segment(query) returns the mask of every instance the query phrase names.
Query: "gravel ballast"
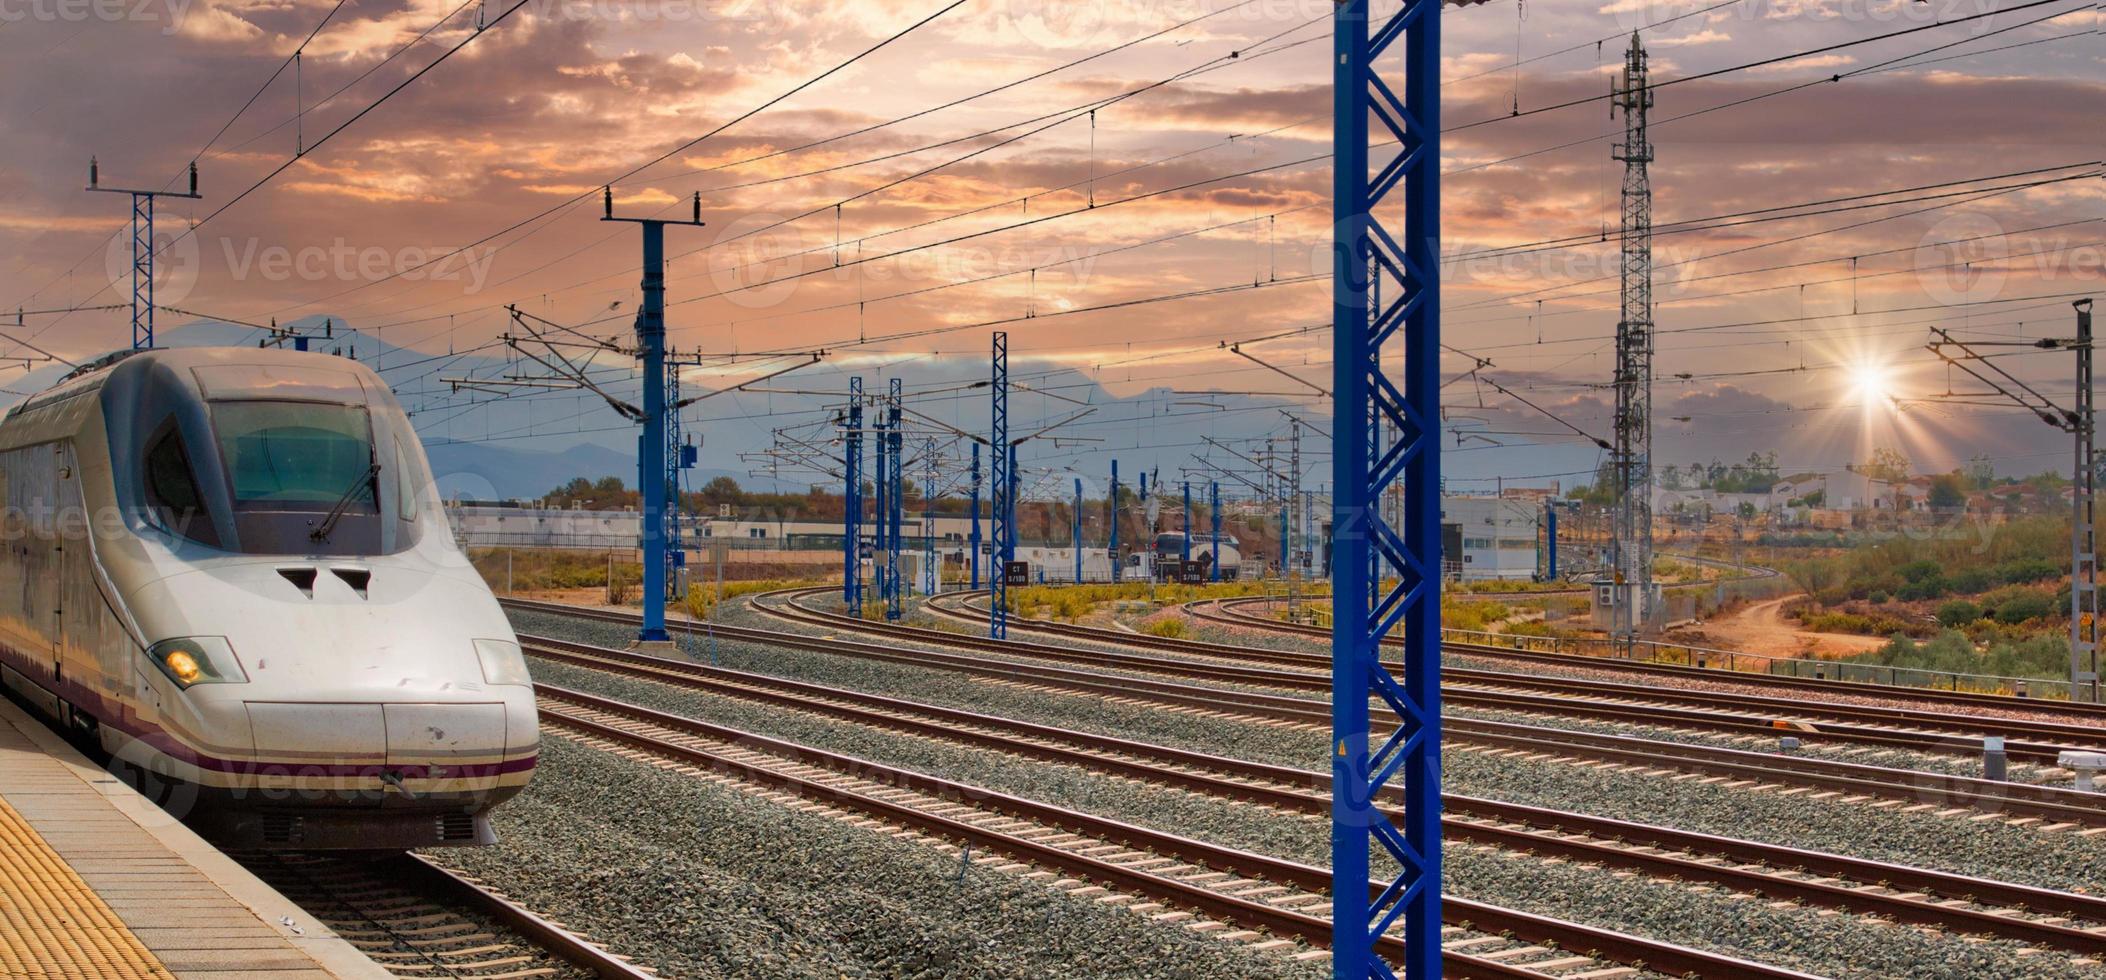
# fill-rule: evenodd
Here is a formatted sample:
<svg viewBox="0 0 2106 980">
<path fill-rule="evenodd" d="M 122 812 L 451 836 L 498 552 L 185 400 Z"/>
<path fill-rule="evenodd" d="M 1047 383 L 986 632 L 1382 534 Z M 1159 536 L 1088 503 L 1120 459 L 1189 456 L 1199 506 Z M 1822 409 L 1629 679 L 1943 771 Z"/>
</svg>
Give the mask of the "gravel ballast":
<svg viewBox="0 0 2106 980">
<path fill-rule="evenodd" d="M 498 846 L 437 852 L 436 858 L 476 875 L 521 902 L 674 977 L 931 977 L 1041 978 L 1051 976 L 1321 978 L 1329 966 L 1248 951 L 1113 907 L 1071 899 L 1037 882 L 975 866 L 961 874 L 961 861 L 928 846 L 899 840 L 831 818 L 802 813 L 745 793 L 550 737 L 546 739 L 532 789 L 496 812 Z"/>
<path fill-rule="evenodd" d="M 1451 717 L 1508 722 L 1569 731 L 1629 736 L 1661 741 L 1767 753 L 1781 751 L 1778 740 L 1669 724 L 1647 725 L 1560 715 L 1553 710 L 1530 708 L 1522 710 L 1463 705 L 1452 702 L 1443 709 Z M 1872 747 L 1796 732 L 1802 744 L 1795 756 L 1977 778 L 1984 774 L 1979 756 Z M 1112 641 L 1096 641 L 1057 634 L 1037 634 L 1025 627 L 1014 627 L 1013 639 L 1083 651 L 1133 654 L 1212 664 L 1235 664 L 1231 658 L 1179 654 L 1173 651 L 1124 647 Z M 809 635 L 840 635 L 842 630 L 760 614 L 743 605 L 724 618 L 724 622 Z M 1182 682 L 1227 691 L 1254 692 L 1303 699 L 1320 708 L 1328 702 L 1305 691 L 1259 685 L 1187 679 Z M 1248 648 L 1278 648 L 1279 637 L 1260 630 L 1215 631 L 1236 633 L 1233 637 L 1209 637 L 1207 641 Z M 2016 782 L 2066 784 L 2068 779 L 2050 775 L 2045 768 L 2020 761 L 2008 764 L 2007 779 Z M 1530 679 L 1509 663 L 1491 663 L 1451 654 L 1443 656 L 1444 665 L 1513 674 L 1517 684 Z M 909 610 L 908 625 L 939 627 L 951 633 L 969 629 L 955 619 L 931 615 L 916 605 Z M 1163 679 L 1163 674 L 1122 668 L 1090 667 L 1109 676 Z M 995 660 L 1043 664 L 1049 662 L 1029 656 L 991 656 Z M 1468 681 L 1474 686 L 1498 686 L 1497 679 Z M 1630 678 L 1605 678 L 1597 676 L 1576 679 L 1630 682 Z M 927 642 L 902 641 L 906 648 L 927 648 Z M 867 640 L 876 635 L 847 630 L 848 635 Z"/>
<path fill-rule="evenodd" d="M 1772 908 L 1762 901 L 1731 898 L 1719 891 L 1601 873 L 1600 869 L 1519 857 L 1507 852 L 1457 847 L 1446 855 L 1448 888 L 1455 894 L 1833 975 L 2003 976 L 2020 967 L 2014 944 L 1969 942 L 1796 907 Z M 644 681 L 535 660 L 538 679 L 907 767 L 1228 845 L 1320 864 L 1328 859 L 1328 821 L 1255 808 L 1109 777 L 1072 767 L 1049 765 Z M 847 668 L 897 668 L 787 651 L 755 651 L 745 644 L 720 644 L 717 654 L 728 668 L 749 657 L 769 659 L 777 669 L 806 679 L 866 689 L 864 684 L 812 674 L 813 665 L 789 672 L 786 656 Z M 2023 968 L 2034 975 L 2056 975 L 2068 958 L 2050 955 L 2026 960 Z M 1061 696 L 1007 691 L 966 682 L 980 696 L 1069 701 Z M 914 690 L 886 692 L 919 700 L 957 703 L 916 682 Z M 1202 720 L 1156 712 L 1157 720 L 1184 723 Z M 1014 716 L 1013 706 L 965 705 Z M 556 633 L 552 623 L 521 623 L 522 628 Z M 571 620 L 587 629 L 603 625 Z"/>
<path fill-rule="evenodd" d="M 1863 805 L 1785 796 L 1551 762 L 1450 751 L 1443 760 L 1446 788 L 1452 792 L 1826 851 L 2059 889 L 2097 893 L 2106 859 L 2106 837 L 2043 832 L 2035 828 L 1871 809 Z M 718 654 L 723 666 L 1218 754 L 1327 772 L 1327 733 L 1251 724 L 1055 692 L 1027 691 L 972 680 L 961 673 L 724 642 Z M 516 611 L 511 614 L 520 631 L 618 647 L 632 640 L 633 628 L 569 617 Z M 707 642 L 694 639 L 690 651 L 707 661 Z"/>
</svg>

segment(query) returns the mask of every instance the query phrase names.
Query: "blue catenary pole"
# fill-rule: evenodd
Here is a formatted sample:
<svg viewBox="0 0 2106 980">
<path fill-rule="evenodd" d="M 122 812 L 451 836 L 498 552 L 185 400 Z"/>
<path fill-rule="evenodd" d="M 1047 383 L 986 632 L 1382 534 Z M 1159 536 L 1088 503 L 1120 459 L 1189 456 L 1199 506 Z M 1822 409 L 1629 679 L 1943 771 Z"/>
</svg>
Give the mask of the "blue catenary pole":
<svg viewBox="0 0 2106 980">
<path fill-rule="evenodd" d="M 970 589 L 977 591 L 981 583 L 981 522 L 980 518 L 981 498 L 981 456 L 979 443 L 973 442 L 971 448 L 969 507 L 969 517 L 970 523 L 969 542 Z"/>
<path fill-rule="evenodd" d="M 874 466 L 872 474 L 874 493 L 872 519 L 875 526 L 873 543 L 872 580 L 876 588 L 878 602 L 889 605 L 891 583 L 887 574 L 886 557 L 893 546 L 889 538 L 889 503 L 890 499 L 889 462 L 890 447 L 885 410 L 881 400 L 872 405 L 871 415 L 874 449 Z"/>
<path fill-rule="evenodd" d="M 1189 562 L 1191 555 L 1191 534 L 1192 530 L 1191 515 L 1192 506 L 1189 480 L 1182 483 L 1183 499 L 1182 518 L 1183 526 L 1182 541 L 1180 549 L 1180 560 Z"/>
<path fill-rule="evenodd" d="M 1211 581 L 1219 583 L 1222 579 L 1221 566 L 1221 541 L 1222 527 L 1218 481 L 1210 481 L 1210 516 L 1212 536 L 1212 566 L 1210 575 Z"/>
<path fill-rule="evenodd" d="M 889 585 L 886 614 L 887 621 L 898 621 L 904 614 L 904 585 L 899 567 L 899 553 L 903 546 L 904 448 L 902 414 L 902 378 L 894 377 L 889 380 L 887 415 L 889 448 L 888 474 L 890 510 L 886 517 L 890 547 L 886 557 Z"/>
<path fill-rule="evenodd" d="M 1110 490 L 1107 500 L 1107 519 L 1109 527 L 1108 552 L 1111 582 L 1116 585 L 1121 581 L 1122 564 L 1119 546 L 1119 481 L 1117 459 L 1110 462 L 1111 472 Z"/>
<path fill-rule="evenodd" d="M 1442 0 L 1408 0 L 1380 25 L 1370 24 L 1369 0 L 1343 0 L 1334 10 L 1333 474 L 1332 784 L 1333 971 L 1342 980 L 1391 976 L 1374 943 L 1401 922 L 1404 930 L 1403 975 L 1414 980 L 1441 976 L 1439 613 L 1440 595 L 1439 428 L 1439 24 Z M 1384 343 L 1401 331 L 1404 343 L 1403 387 L 1400 391 L 1379 365 Z M 1401 528 L 1390 528 L 1374 505 L 1399 478 L 1406 490 Z M 1395 715 L 1395 729 L 1377 747 L 1370 744 L 1370 693 Z M 1368 889 L 1371 842 L 1400 870 L 1380 890 Z M 1401 625 L 1405 642 L 1399 677 L 1379 660 L 1382 638 Z M 1370 118 L 1382 122 L 1381 140 L 1397 142 L 1377 172 L 1369 173 Z M 1403 785 L 1401 826 L 1372 804 L 1392 781 Z M 1375 207 L 1395 191 L 1402 200 L 1401 235 L 1383 226 Z M 1401 47 L 1401 85 L 1380 79 L 1376 60 L 1393 46 Z M 1386 441 L 1370 438 L 1377 418 L 1393 433 Z"/>
<path fill-rule="evenodd" d="M 1014 455 L 1008 434 L 1007 381 L 1007 332 L 993 332 L 991 348 L 991 422 L 990 445 L 993 493 L 991 502 L 992 542 L 989 578 L 991 605 L 990 638 L 1006 639 L 1007 562 L 1013 551 L 1014 533 L 1012 504 L 1015 487 L 1013 477 Z"/>
<path fill-rule="evenodd" d="M 1545 506 L 1546 514 L 1547 580 L 1556 580 L 1558 576 L 1557 523 L 1557 516 L 1554 500 L 1546 498 Z"/>
<path fill-rule="evenodd" d="M 664 518 L 666 511 L 666 478 L 664 454 L 666 424 L 663 224 L 643 224 L 643 303 L 636 323 L 643 364 L 644 416 L 638 451 L 638 483 L 642 498 L 643 619 L 638 640 L 645 642 L 669 641 L 665 625 L 667 539 Z"/>
<path fill-rule="evenodd" d="M 1078 476 L 1074 481 L 1074 502 L 1072 510 L 1073 523 L 1074 583 L 1081 584 L 1083 571 L 1082 546 L 1082 481 Z"/>
<path fill-rule="evenodd" d="M 850 377 L 849 406 L 846 414 L 844 442 L 844 519 L 843 542 L 844 558 L 843 601 L 849 615 L 860 617 L 862 610 L 862 594 L 860 568 L 862 490 L 862 378 Z"/>
<path fill-rule="evenodd" d="M 936 441 L 932 438 L 927 441 L 922 492 L 924 500 L 924 541 L 925 567 L 924 572 L 925 594 L 931 596 L 936 594 L 940 585 L 940 575 L 936 561 L 935 512 L 936 458 Z"/>
</svg>

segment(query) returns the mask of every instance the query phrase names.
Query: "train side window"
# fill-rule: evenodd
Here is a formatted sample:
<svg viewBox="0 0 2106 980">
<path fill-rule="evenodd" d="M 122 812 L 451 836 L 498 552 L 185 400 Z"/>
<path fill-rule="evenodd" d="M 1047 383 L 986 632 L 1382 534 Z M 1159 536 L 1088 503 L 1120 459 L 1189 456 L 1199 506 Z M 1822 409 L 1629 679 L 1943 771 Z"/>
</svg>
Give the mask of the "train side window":
<svg viewBox="0 0 2106 980">
<path fill-rule="evenodd" d="M 216 531 L 206 510 L 179 433 L 172 426 L 165 429 L 150 446 L 145 455 L 145 482 L 150 506 L 166 529 L 183 537 L 217 547 L 218 541 Z"/>
<path fill-rule="evenodd" d="M 411 471 L 405 462 L 405 457 L 399 441 L 395 450 L 395 470 L 397 477 L 397 491 L 400 520 L 414 522 L 418 517 L 418 490 L 411 476 Z"/>
</svg>

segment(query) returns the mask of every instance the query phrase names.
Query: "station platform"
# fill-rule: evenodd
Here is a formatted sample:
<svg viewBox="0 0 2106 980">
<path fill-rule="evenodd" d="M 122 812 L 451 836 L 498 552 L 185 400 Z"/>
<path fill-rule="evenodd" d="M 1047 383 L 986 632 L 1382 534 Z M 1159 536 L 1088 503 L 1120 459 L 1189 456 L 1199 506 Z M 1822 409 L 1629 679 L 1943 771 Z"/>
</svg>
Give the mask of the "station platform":
<svg viewBox="0 0 2106 980">
<path fill-rule="evenodd" d="M 12 702 L 0 698 L 0 978 L 33 980 L 382 980 L 390 974 L 116 777 L 96 766 Z"/>
</svg>

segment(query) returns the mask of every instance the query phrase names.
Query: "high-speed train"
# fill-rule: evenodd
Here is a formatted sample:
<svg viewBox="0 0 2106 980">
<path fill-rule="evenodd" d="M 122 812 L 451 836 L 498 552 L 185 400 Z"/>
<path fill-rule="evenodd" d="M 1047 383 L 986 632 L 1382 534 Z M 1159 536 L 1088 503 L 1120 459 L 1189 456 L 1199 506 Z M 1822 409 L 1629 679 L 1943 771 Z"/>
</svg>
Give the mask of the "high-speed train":
<svg viewBox="0 0 2106 980">
<path fill-rule="evenodd" d="M 127 351 L 88 365 L 0 418 L 0 678 L 43 712 L 103 750 L 206 835 L 237 847 L 388 849 L 492 842 L 487 812 L 525 787 L 537 760 L 538 728 L 533 691 L 516 637 L 493 596 L 452 540 L 419 440 L 384 382 L 358 362 L 316 353 L 238 348 Z"/>
</svg>

